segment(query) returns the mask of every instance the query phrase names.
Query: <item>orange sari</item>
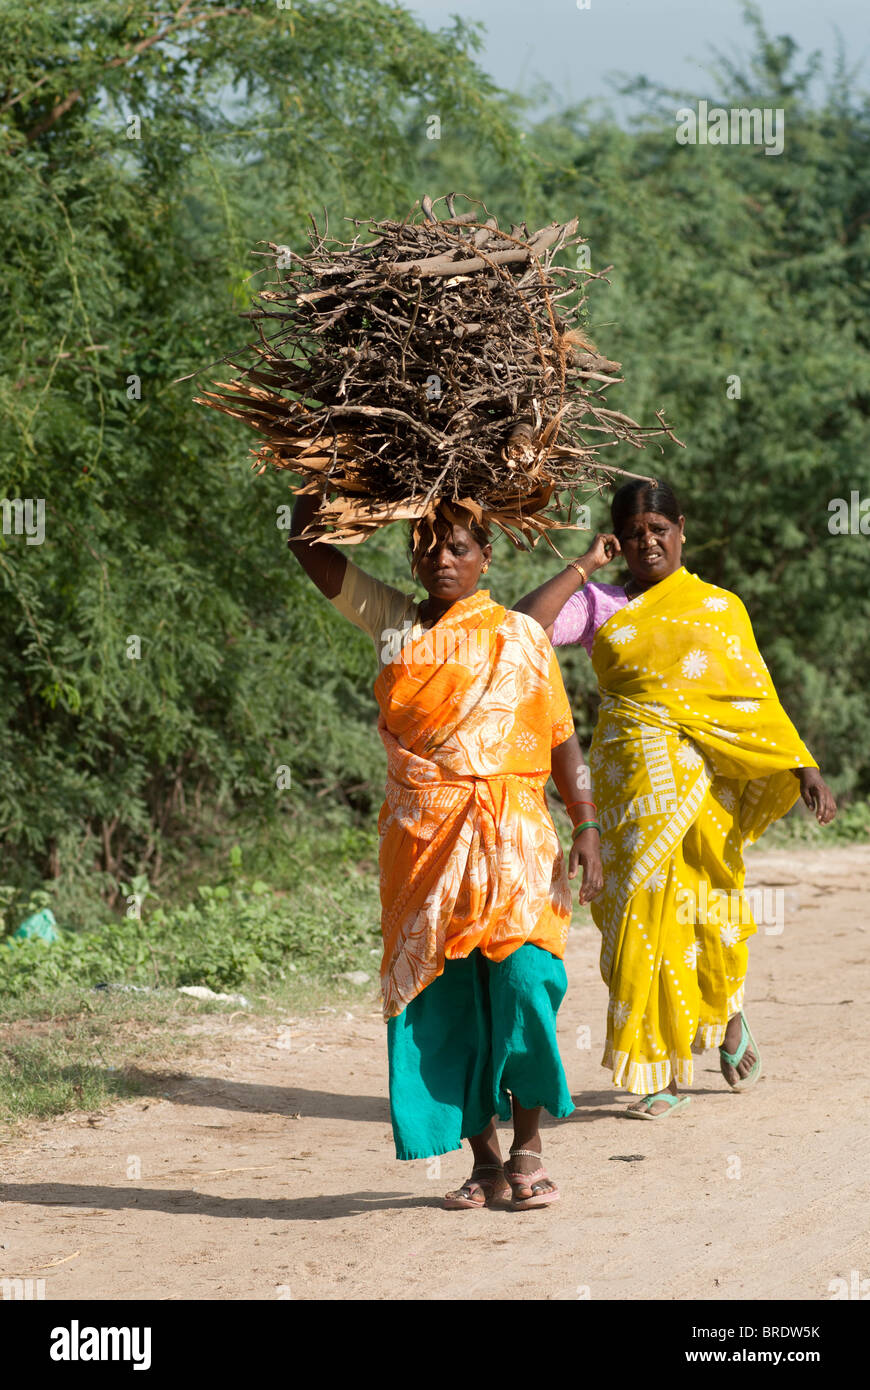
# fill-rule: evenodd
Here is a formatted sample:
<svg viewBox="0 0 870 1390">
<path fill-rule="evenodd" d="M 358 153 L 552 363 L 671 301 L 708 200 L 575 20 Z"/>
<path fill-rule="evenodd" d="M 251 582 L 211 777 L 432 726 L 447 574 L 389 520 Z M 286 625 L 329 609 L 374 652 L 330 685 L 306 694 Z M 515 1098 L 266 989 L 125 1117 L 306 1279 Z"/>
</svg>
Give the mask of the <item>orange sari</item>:
<svg viewBox="0 0 870 1390">
<path fill-rule="evenodd" d="M 528 941 L 562 958 L 572 908 L 564 858 L 543 792 L 550 773 L 550 752 L 573 733 L 573 722 L 556 657 L 542 629 L 532 619 L 494 604 L 487 591 L 478 591 L 454 605 L 422 638 L 407 642 L 395 660 L 383 669 L 373 688 L 381 711 L 378 726 L 388 759 L 386 799 L 379 817 L 383 955 L 381 975 L 385 1019 L 397 1016 L 444 968 L 445 959 L 465 958 L 477 947 L 488 959 L 499 962 Z"/>
</svg>

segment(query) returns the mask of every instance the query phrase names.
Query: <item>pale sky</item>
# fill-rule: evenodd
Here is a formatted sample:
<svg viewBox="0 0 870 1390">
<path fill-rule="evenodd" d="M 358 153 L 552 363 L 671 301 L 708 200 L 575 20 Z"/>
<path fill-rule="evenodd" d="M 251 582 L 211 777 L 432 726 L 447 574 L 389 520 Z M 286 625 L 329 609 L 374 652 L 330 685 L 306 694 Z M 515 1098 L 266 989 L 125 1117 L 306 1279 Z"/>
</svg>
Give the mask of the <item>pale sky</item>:
<svg viewBox="0 0 870 1390">
<path fill-rule="evenodd" d="M 638 75 L 703 96 L 708 86 L 703 66 L 713 48 L 732 56 L 751 47 L 752 37 L 743 22 L 740 0 L 589 0 L 589 9 L 578 9 L 578 0 L 402 0 L 430 28 L 440 27 L 456 12 L 466 19 L 483 21 L 487 29 L 486 47 L 477 60 L 502 87 L 525 92 L 541 78 L 551 82 L 558 105 L 569 104 L 590 96 L 608 96 L 607 74 L 617 71 Z M 870 89 L 870 0 L 760 0 L 760 11 L 769 34 L 793 36 L 804 55 L 818 47 L 832 64 L 836 49 L 836 30 L 842 33 L 849 65 L 862 63 L 862 87 Z M 625 110 L 617 98 L 611 98 L 617 111 Z"/>
</svg>

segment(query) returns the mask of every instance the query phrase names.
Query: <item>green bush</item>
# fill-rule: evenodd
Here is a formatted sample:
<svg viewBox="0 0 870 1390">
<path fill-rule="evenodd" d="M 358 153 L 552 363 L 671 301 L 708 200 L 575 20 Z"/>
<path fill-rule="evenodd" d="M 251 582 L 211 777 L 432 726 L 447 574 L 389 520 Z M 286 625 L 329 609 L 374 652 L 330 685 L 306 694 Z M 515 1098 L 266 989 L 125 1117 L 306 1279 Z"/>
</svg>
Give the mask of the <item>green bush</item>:
<svg viewBox="0 0 870 1390">
<path fill-rule="evenodd" d="M 183 906 L 147 909 L 151 896 L 145 877 L 123 887 L 139 895 L 144 915 L 126 917 L 86 930 L 61 929 L 58 942 L 8 939 L 0 945 L 0 993 L 17 998 L 29 991 L 48 991 L 70 986 L 93 987 L 101 983 L 170 988 L 201 984 L 219 992 L 245 986 L 264 989 L 273 978 L 285 979 L 285 971 L 305 970 L 313 976 L 338 973 L 365 960 L 370 969 L 379 940 L 375 882 L 371 874 L 363 876 L 348 868 L 325 902 L 316 877 L 297 894 L 288 895 L 260 879 L 249 880 L 240 873 L 239 855 L 233 855 L 228 882 L 199 886 L 194 900 Z"/>
</svg>

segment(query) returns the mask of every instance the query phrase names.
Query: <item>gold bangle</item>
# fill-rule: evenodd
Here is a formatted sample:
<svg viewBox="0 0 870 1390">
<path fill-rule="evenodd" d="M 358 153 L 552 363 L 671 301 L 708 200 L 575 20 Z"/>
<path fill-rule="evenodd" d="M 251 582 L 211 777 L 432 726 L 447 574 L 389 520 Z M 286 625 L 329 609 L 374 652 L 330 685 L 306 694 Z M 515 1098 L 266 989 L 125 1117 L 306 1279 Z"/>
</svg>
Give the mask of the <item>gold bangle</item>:
<svg viewBox="0 0 870 1390">
<path fill-rule="evenodd" d="M 583 567 L 578 560 L 573 560 L 568 562 L 567 567 L 571 567 L 582 576 L 582 579 L 584 584 L 588 582 L 588 577 Z"/>
</svg>

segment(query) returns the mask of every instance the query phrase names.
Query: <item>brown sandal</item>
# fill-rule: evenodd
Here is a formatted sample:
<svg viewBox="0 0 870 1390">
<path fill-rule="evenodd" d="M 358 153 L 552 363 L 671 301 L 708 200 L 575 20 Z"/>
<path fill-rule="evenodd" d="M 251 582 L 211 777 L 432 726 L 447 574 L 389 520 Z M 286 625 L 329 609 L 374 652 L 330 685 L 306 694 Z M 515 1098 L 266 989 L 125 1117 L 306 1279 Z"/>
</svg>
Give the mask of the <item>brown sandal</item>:
<svg viewBox="0 0 870 1390">
<path fill-rule="evenodd" d="M 512 1187 L 511 1208 L 515 1210 L 525 1210 L 549 1206 L 560 1199 L 561 1195 L 556 1185 L 542 1166 L 528 1174 L 514 1173 L 505 1166 L 503 1174 Z M 539 1158 L 541 1156 L 529 1150 L 510 1150 L 510 1156 L 523 1155 Z M 516 1189 L 521 1187 L 530 1187 L 532 1195 L 526 1198 L 517 1198 Z M 545 1182 L 550 1183 L 552 1190 L 535 1192 L 535 1188 L 540 1186 Z"/>
<path fill-rule="evenodd" d="M 447 1193 L 442 1201 L 444 1209 L 453 1210 L 483 1208 L 498 1198 L 506 1197 L 508 1192 L 503 1183 L 499 1184 L 496 1177 L 478 1178 L 476 1174 L 491 1171 L 506 1177 L 501 1164 L 475 1165 L 469 1179 L 457 1190 Z M 472 1195 L 477 1190 L 481 1195 L 481 1200 L 475 1200 Z"/>
</svg>

